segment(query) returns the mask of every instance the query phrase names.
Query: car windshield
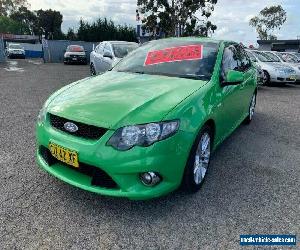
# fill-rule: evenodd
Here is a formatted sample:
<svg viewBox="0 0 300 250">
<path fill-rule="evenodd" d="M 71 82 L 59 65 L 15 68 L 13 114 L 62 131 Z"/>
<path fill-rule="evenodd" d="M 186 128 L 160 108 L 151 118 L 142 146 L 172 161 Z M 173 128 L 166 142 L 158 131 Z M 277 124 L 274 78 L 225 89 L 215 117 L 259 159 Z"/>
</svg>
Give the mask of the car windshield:
<svg viewBox="0 0 300 250">
<path fill-rule="evenodd" d="M 257 57 L 259 61 L 264 62 L 273 62 L 275 61 L 266 54 L 262 52 L 256 51 L 251 52 Z"/>
<path fill-rule="evenodd" d="M 70 46 L 67 48 L 67 52 L 84 52 L 84 48 L 81 46 L 73 45 L 71 46 Z"/>
<path fill-rule="evenodd" d="M 274 62 L 280 62 L 280 57 L 279 59 L 278 55 L 276 55 L 271 52 L 264 52 L 266 55 L 270 57 L 273 61 Z"/>
<path fill-rule="evenodd" d="M 160 75 L 193 79 L 197 79 L 210 80 L 214 68 L 219 45 L 219 43 L 213 42 L 204 42 L 184 40 L 167 40 L 160 40 L 152 41 L 140 47 L 131 53 L 126 57 L 113 69 L 114 71 L 135 73 L 144 74 Z"/>
<path fill-rule="evenodd" d="M 16 44 L 10 44 L 9 47 L 11 49 L 22 49 L 22 47 L 20 45 Z"/>
<path fill-rule="evenodd" d="M 117 58 L 122 58 L 126 56 L 129 53 L 137 48 L 138 48 L 138 44 L 132 43 L 114 43 L 116 44 L 112 44 L 112 46 L 114 53 Z"/>
<path fill-rule="evenodd" d="M 299 61 L 300 59 L 300 53 L 293 53 L 293 55 L 295 55 L 298 59 Z"/>
<path fill-rule="evenodd" d="M 297 63 L 298 61 L 297 57 L 291 54 L 285 53 L 277 53 L 278 56 L 285 62 L 293 63 Z"/>
<path fill-rule="evenodd" d="M 251 52 L 247 51 L 247 55 L 248 55 L 252 62 L 257 62 L 257 60 L 253 54 Z"/>
</svg>

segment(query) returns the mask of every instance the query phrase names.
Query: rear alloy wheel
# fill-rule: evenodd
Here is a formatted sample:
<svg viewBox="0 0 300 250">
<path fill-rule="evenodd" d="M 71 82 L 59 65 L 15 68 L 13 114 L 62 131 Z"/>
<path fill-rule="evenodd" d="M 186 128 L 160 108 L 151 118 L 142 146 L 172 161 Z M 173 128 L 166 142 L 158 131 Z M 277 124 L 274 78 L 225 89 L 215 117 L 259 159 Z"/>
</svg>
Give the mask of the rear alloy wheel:
<svg viewBox="0 0 300 250">
<path fill-rule="evenodd" d="M 183 185 L 184 189 L 191 193 L 197 192 L 201 187 L 205 179 L 210 162 L 211 155 L 212 141 L 211 129 L 207 126 L 202 128 L 202 129 L 194 145 L 190 154 L 189 159 L 185 171 L 183 179 Z"/>
<path fill-rule="evenodd" d="M 245 118 L 245 123 L 248 124 L 250 124 L 252 120 L 255 113 L 256 101 L 256 94 L 253 94 L 249 107 L 249 113 L 246 119 Z"/>
<path fill-rule="evenodd" d="M 264 71 L 263 78 L 263 85 L 265 86 L 270 85 L 270 76 L 267 71 Z"/>
<path fill-rule="evenodd" d="M 92 62 L 90 65 L 90 72 L 92 76 L 95 76 L 96 75 L 96 71 L 94 66 Z"/>
</svg>

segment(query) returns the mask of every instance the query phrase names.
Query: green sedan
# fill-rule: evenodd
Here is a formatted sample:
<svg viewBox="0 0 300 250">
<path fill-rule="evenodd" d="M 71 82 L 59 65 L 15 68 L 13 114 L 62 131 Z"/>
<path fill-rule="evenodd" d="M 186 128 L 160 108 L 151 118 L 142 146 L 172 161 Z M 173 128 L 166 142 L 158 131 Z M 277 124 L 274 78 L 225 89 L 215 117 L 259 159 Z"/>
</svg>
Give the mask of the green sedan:
<svg viewBox="0 0 300 250">
<path fill-rule="evenodd" d="M 231 134 L 242 122 L 250 123 L 254 114 L 257 93 L 256 70 L 242 47 L 235 42 L 198 38 L 171 38 L 149 42 L 132 52 L 107 73 L 81 80 L 64 87 L 53 94 L 46 102 L 40 112 L 37 124 L 37 159 L 39 166 L 52 175 L 65 182 L 85 190 L 105 195 L 139 200 L 159 197 L 177 189 L 181 186 L 190 193 L 198 191 L 204 181 L 210 164 L 211 154 L 223 140 Z"/>
</svg>

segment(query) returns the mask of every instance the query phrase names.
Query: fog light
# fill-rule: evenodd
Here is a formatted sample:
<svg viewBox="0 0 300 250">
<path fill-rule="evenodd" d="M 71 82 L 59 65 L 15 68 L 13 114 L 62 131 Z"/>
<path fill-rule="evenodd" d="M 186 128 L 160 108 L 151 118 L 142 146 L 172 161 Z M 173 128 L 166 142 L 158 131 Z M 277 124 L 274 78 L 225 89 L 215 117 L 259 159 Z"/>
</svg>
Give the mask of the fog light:
<svg viewBox="0 0 300 250">
<path fill-rule="evenodd" d="M 160 182 L 161 180 L 161 178 L 158 173 L 152 172 L 145 172 L 147 173 L 142 173 L 140 176 L 141 182 L 146 186 L 154 186 Z"/>
</svg>

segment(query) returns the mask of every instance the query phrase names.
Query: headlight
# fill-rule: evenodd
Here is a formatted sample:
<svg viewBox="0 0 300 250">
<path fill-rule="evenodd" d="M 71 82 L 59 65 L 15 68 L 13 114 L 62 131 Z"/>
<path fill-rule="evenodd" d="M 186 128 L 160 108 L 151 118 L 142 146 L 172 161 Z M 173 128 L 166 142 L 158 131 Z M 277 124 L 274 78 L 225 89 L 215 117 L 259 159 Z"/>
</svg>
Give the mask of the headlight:
<svg viewBox="0 0 300 250">
<path fill-rule="evenodd" d="M 43 106 L 39 113 L 38 118 L 38 123 L 41 124 L 46 120 L 46 115 L 47 113 L 46 108 L 47 107 Z"/>
<path fill-rule="evenodd" d="M 146 147 L 151 145 L 156 142 L 160 141 L 172 136 L 178 131 L 179 125 L 179 119 L 174 121 L 163 122 L 157 123 L 152 123 L 141 125 L 126 126 L 117 130 L 107 143 L 107 145 L 111 146 L 118 150 L 125 151 L 130 149 L 136 146 Z"/>
</svg>

